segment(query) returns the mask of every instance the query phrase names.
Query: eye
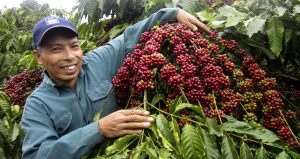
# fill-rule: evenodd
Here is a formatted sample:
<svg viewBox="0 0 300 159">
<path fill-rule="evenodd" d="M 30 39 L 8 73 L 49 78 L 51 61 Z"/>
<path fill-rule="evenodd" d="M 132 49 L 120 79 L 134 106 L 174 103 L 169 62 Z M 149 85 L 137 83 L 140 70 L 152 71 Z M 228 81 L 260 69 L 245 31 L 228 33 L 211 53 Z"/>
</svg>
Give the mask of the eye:
<svg viewBox="0 0 300 159">
<path fill-rule="evenodd" d="M 80 47 L 79 44 L 73 44 L 72 47 L 74 49 L 78 49 Z"/>
<path fill-rule="evenodd" d="M 53 48 L 52 49 L 53 52 L 57 52 L 61 49 L 59 47 L 55 47 Z"/>
</svg>

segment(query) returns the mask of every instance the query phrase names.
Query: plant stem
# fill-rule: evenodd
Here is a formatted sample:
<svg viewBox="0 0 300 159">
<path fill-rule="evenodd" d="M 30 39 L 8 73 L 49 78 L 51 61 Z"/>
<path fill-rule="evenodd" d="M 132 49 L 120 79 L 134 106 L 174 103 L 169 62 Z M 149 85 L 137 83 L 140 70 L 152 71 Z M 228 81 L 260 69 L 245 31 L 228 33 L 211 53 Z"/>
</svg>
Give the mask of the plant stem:
<svg viewBox="0 0 300 159">
<path fill-rule="evenodd" d="M 127 145 L 121 150 L 117 152 L 117 153 L 107 159 L 110 159 L 115 156 L 115 155 L 121 153 L 119 152 L 124 152 L 124 150 L 125 150 L 138 138 L 133 139 L 128 145 Z"/>
<path fill-rule="evenodd" d="M 222 122 L 220 114 L 217 106 L 216 99 L 214 93 L 214 91 L 212 91 L 213 95 L 213 99 L 214 103 L 217 113 L 219 119 L 222 126 Z M 212 109 L 212 108 L 211 107 L 211 109 Z"/>
<path fill-rule="evenodd" d="M 144 97 L 143 101 L 144 105 L 144 110 L 147 110 L 147 102 L 148 104 L 147 95 L 147 90 L 144 90 Z"/>
<path fill-rule="evenodd" d="M 279 110 L 280 113 L 287 126 L 289 129 L 289 130 L 294 138 L 298 145 L 300 145 L 300 144 L 297 138 L 291 129 L 283 114 L 282 111 L 283 110 Z"/>
<path fill-rule="evenodd" d="M 147 102 L 148 104 L 147 100 L 148 102 L 147 97 L 147 91 L 145 88 L 144 93 L 144 97 L 143 101 L 144 105 L 144 110 L 147 110 Z M 142 143 L 144 139 L 144 131 L 145 131 L 143 128 L 142 132 L 141 137 L 139 141 L 139 143 Z"/>
<path fill-rule="evenodd" d="M 153 105 L 149 103 L 148 104 L 148 105 L 160 112 L 171 116 L 174 117 L 181 119 L 183 119 L 194 123 L 198 124 L 202 126 L 203 126 L 205 125 L 201 123 L 190 119 L 181 117 L 173 114 L 171 114 L 167 112 L 163 111 L 158 108 L 157 108 Z"/>
<path fill-rule="evenodd" d="M 182 94 L 185 99 L 188 103 L 190 103 L 187 98 L 183 90 L 182 89 L 181 87 L 180 89 Z"/>
<path fill-rule="evenodd" d="M 243 104 L 241 102 L 240 104 L 245 112 L 246 112 L 247 115 L 248 113 L 246 109 L 245 109 Z"/>
<path fill-rule="evenodd" d="M 129 98 L 126 104 L 125 109 L 128 109 L 128 105 L 129 105 L 132 97 L 132 93 L 131 93 Z"/>
</svg>

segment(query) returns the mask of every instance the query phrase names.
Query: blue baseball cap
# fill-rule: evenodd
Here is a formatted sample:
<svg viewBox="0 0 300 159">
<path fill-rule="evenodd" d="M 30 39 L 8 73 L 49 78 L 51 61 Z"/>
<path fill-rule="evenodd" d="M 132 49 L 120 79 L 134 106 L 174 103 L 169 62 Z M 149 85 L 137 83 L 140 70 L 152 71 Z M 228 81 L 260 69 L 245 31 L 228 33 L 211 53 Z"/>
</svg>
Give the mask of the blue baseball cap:
<svg viewBox="0 0 300 159">
<path fill-rule="evenodd" d="M 33 33 L 33 44 L 34 48 L 35 48 L 40 45 L 41 41 L 42 43 L 43 38 L 48 31 L 55 28 L 66 28 L 74 32 L 78 37 L 78 35 L 71 21 L 68 20 L 60 17 L 51 16 L 47 16 L 40 20 L 34 27 L 32 31 Z"/>
</svg>

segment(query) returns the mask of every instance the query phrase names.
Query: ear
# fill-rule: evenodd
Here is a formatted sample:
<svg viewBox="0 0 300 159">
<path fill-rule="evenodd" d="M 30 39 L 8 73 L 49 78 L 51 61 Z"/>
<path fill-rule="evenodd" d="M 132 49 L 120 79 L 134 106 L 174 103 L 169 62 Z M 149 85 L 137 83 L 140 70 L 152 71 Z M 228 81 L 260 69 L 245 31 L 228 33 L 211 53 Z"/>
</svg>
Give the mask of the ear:
<svg viewBox="0 0 300 159">
<path fill-rule="evenodd" d="M 37 51 L 39 50 L 34 50 L 33 52 L 36 60 L 37 60 L 38 64 L 42 65 L 43 63 L 41 57 L 41 53 Z"/>
</svg>

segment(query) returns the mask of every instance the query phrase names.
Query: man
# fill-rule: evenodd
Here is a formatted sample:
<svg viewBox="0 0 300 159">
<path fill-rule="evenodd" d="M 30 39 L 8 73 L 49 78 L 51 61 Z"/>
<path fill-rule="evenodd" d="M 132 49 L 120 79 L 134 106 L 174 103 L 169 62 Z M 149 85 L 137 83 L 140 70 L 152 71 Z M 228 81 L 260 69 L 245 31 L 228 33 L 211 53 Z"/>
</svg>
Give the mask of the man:
<svg viewBox="0 0 300 159">
<path fill-rule="evenodd" d="M 83 57 L 76 31 L 71 22 L 62 18 L 52 17 L 46 17 L 36 24 L 33 31 L 34 54 L 38 62 L 45 68 L 44 79 L 41 84 L 27 99 L 21 123 L 22 128 L 25 130 L 26 135 L 24 139 L 22 150 L 24 159 L 41 158 L 60 158 L 64 159 L 71 158 L 79 158 L 90 150 L 95 145 L 101 143 L 107 138 L 113 138 L 122 136 L 128 134 L 140 134 L 144 128 L 149 128 L 154 119 L 149 116 L 149 112 L 141 110 L 117 110 L 115 95 L 113 91 L 111 82 L 113 77 L 121 66 L 124 59 L 127 53 L 132 52 L 134 46 L 138 41 L 141 33 L 147 31 L 158 21 L 162 24 L 170 20 L 176 20 L 187 25 L 196 31 L 198 27 L 210 33 L 208 28 L 194 17 L 182 10 L 178 9 L 162 9 L 148 18 L 126 29 L 124 33 L 105 45 L 98 48 L 88 53 Z M 101 119 L 97 121 L 93 122 L 94 115 L 100 111 L 101 113 Z"/>
</svg>

